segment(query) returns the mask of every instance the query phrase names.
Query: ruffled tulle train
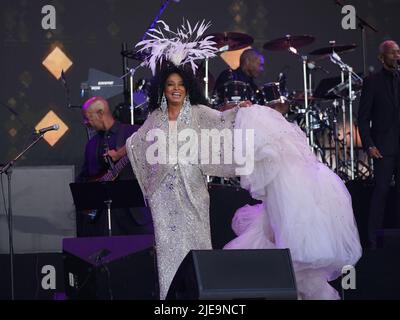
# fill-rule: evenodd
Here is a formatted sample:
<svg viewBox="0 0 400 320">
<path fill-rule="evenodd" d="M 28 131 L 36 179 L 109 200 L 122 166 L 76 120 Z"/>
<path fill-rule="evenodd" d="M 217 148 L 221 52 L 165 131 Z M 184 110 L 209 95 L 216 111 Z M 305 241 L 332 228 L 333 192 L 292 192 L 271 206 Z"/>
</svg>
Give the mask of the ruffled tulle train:
<svg viewBox="0 0 400 320">
<path fill-rule="evenodd" d="M 254 129 L 255 135 L 254 170 L 251 175 L 241 177 L 241 186 L 251 192 L 253 198 L 264 201 L 262 205 L 244 207 L 238 210 L 233 220 L 232 227 L 238 237 L 225 246 L 225 249 L 256 249 L 289 248 L 291 252 L 299 293 L 302 299 L 339 299 L 338 293 L 327 283 L 341 276 L 341 269 L 347 265 L 355 265 L 361 256 L 361 249 L 358 232 L 353 214 L 351 198 L 343 182 L 326 166 L 318 161 L 308 146 L 305 135 L 297 125 L 289 123 L 280 113 L 261 105 L 239 110 L 236 121 L 236 129 Z"/>
</svg>

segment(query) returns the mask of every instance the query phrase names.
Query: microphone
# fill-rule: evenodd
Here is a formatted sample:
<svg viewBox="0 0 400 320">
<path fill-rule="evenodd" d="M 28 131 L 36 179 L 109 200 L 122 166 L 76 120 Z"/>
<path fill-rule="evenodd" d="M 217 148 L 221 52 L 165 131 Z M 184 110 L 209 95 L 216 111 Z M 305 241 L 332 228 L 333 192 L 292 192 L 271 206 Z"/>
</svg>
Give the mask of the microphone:
<svg viewBox="0 0 400 320">
<path fill-rule="evenodd" d="M 340 56 L 335 52 L 333 52 L 331 56 L 334 60 L 342 62 L 342 60 Z"/>
<path fill-rule="evenodd" d="M 36 133 L 41 135 L 49 131 L 58 130 L 59 130 L 60 127 L 59 124 L 54 124 L 54 125 L 44 128 L 37 130 Z"/>
<path fill-rule="evenodd" d="M 145 67 L 147 63 L 146 59 L 145 61 L 142 61 L 139 65 L 132 69 L 136 70 L 140 68 Z"/>
<path fill-rule="evenodd" d="M 295 48 L 291 46 L 288 50 L 293 53 L 293 54 L 298 55 L 298 50 Z"/>
<path fill-rule="evenodd" d="M 138 69 L 143 67 L 146 66 L 147 62 L 148 61 L 143 61 L 141 64 L 133 68 L 127 68 L 125 69 L 129 72 L 128 73 L 124 75 L 119 79 L 122 79 L 129 75 L 130 73 L 130 75 L 134 75 Z"/>
<path fill-rule="evenodd" d="M 348 66 L 344 63 L 339 55 L 335 52 L 333 52 L 330 56 L 330 58 L 331 62 L 332 62 L 337 65 L 338 65 L 342 68 L 347 68 Z"/>
<path fill-rule="evenodd" d="M 307 67 L 311 70 L 320 70 L 327 74 L 330 74 L 330 72 L 324 68 L 320 66 L 318 66 L 314 61 L 310 61 L 307 63 Z"/>
</svg>

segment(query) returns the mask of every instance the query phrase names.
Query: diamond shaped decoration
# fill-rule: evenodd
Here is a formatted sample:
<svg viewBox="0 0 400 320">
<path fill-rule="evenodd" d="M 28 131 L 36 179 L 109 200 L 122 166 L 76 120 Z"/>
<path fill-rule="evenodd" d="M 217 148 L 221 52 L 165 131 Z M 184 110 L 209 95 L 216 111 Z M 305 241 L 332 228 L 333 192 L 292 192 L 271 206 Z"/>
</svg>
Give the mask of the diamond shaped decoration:
<svg viewBox="0 0 400 320">
<path fill-rule="evenodd" d="M 72 62 L 59 47 L 56 47 L 47 57 L 42 63 L 53 76 L 58 80 L 61 78 L 61 74 L 64 69 L 64 73 L 65 72 L 71 67 L 73 63 Z"/>
<path fill-rule="evenodd" d="M 55 112 L 51 110 L 36 126 L 35 128 L 37 131 L 43 128 L 46 128 L 56 124 L 60 125 L 58 130 L 46 132 L 44 135 L 44 140 L 52 147 L 60 140 L 69 129 L 67 125 L 59 118 Z"/>
</svg>

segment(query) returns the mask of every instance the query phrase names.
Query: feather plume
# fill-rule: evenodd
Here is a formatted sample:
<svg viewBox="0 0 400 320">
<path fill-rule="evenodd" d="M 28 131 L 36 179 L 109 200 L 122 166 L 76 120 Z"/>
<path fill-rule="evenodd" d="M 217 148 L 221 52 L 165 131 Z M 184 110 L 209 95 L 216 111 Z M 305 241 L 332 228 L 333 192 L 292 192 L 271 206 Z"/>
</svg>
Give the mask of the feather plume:
<svg viewBox="0 0 400 320">
<path fill-rule="evenodd" d="M 162 64 L 164 60 L 170 61 L 176 66 L 190 65 L 194 74 L 198 68 L 195 61 L 214 57 L 219 50 L 214 46 L 216 43 L 212 41 L 212 36 L 203 38 L 204 32 L 210 27 L 210 23 L 206 24 L 204 20 L 200 23 L 198 21 L 194 27 L 190 25 L 189 21 L 183 22 L 182 26 L 177 29 L 176 32 L 172 31 L 164 21 L 160 20 L 157 23 L 161 26 L 149 30 L 147 34 L 150 39 L 139 42 L 135 47 L 141 47 L 138 52 L 149 52 L 150 54 L 144 62 L 152 71 L 154 76 L 157 64 Z"/>
</svg>

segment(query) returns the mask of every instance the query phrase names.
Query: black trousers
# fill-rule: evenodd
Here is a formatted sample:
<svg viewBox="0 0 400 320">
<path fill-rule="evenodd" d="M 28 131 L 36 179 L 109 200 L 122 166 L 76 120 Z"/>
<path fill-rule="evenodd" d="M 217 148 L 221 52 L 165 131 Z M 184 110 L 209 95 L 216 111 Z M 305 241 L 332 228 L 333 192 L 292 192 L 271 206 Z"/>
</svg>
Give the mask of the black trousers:
<svg viewBox="0 0 400 320">
<path fill-rule="evenodd" d="M 393 175 L 395 175 L 396 193 L 396 220 L 398 226 L 400 222 L 400 155 L 395 156 L 388 156 L 378 160 L 374 160 L 375 187 L 373 191 L 370 207 L 368 227 L 368 237 L 371 245 L 376 245 L 376 230 L 383 228 L 385 209 Z"/>
</svg>

